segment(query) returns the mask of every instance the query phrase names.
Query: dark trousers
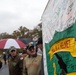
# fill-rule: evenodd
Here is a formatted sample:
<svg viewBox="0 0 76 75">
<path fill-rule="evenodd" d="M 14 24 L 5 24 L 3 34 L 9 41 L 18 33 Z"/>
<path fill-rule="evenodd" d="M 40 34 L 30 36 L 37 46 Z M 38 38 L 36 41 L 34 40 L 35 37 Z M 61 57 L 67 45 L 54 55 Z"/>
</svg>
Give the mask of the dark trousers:
<svg viewBox="0 0 76 75">
<path fill-rule="evenodd" d="M 0 60 L 0 69 L 2 66 L 2 62 Z"/>
</svg>

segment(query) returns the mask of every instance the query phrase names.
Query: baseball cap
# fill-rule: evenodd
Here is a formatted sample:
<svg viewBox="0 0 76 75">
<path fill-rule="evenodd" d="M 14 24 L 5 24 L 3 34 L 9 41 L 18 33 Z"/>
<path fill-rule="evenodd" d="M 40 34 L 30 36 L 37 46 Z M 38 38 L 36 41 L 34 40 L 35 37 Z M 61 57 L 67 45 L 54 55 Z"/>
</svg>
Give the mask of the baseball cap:
<svg viewBox="0 0 76 75">
<path fill-rule="evenodd" d="M 9 52 L 16 51 L 16 48 L 13 46 L 12 45 L 9 49 Z"/>
<path fill-rule="evenodd" d="M 31 48 L 34 48 L 34 44 L 35 43 L 31 42 L 27 45 L 27 50 L 31 50 Z"/>
</svg>

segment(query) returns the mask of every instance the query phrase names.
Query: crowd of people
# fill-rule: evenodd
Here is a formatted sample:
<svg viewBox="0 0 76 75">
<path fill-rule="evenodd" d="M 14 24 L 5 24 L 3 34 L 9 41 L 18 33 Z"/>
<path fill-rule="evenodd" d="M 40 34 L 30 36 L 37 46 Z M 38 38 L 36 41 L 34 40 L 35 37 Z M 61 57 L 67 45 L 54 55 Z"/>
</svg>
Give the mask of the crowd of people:
<svg viewBox="0 0 76 75">
<path fill-rule="evenodd" d="M 8 61 L 9 75 L 44 75 L 44 71 L 43 68 L 44 70 L 43 65 L 43 45 L 42 38 L 39 38 L 36 44 L 36 45 L 32 42 L 29 43 L 25 49 L 22 54 L 22 56 L 19 55 L 16 48 L 12 46 L 12 47 L 9 48 L 10 57 L 9 57 Z M 6 65 L 6 62 L 5 63 Z"/>
</svg>

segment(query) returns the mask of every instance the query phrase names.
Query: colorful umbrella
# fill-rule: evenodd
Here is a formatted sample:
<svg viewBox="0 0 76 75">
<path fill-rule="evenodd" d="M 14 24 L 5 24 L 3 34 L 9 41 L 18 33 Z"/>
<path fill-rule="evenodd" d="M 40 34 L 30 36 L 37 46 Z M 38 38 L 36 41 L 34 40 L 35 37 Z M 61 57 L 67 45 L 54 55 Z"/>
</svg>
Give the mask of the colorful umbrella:
<svg viewBox="0 0 76 75">
<path fill-rule="evenodd" d="M 4 40 L 0 40 L 0 48 L 3 49 L 9 49 L 11 47 L 9 46 L 14 46 L 16 48 L 23 48 L 27 46 L 22 42 L 20 40 L 14 39 L 2 39 Z"/>
</svg>

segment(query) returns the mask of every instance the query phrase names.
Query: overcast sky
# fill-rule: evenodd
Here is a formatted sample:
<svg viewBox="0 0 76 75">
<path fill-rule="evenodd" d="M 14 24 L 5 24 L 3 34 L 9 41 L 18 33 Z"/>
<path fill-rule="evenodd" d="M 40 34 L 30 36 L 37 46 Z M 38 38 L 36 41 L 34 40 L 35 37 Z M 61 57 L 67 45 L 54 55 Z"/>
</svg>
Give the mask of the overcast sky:
<svg viewBox="0 0 76 75">
<path fill-rule="evenodd" d="M 48 0 L 0 0 L 0 33 L 2 33 L 6 32 L 10 34 L 13 33 L 14 30 L 19 30 L 17 29 L 21 26 L 25 27 L 24 26 L 30 29 L 32 29 L 40 23 L 40 20 L 43 12 L 47 4 Z"/>
</svg>

